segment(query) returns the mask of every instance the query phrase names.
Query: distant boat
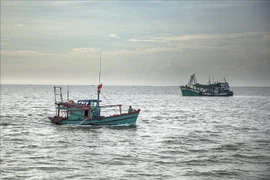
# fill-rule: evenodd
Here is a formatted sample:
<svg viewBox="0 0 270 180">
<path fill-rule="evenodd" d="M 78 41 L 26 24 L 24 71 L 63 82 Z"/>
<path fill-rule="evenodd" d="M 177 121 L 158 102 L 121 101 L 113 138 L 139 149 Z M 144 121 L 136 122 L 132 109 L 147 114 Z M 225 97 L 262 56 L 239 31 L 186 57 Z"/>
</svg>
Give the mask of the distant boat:
<svg viewBox="0 0 270 180">
<path fill-rule="evenodd" d="M 209 84 L 203 84 L 197 83 L 197 81 L 194 73 L 193 75 L 191 75 L 190 79 L 187 85 L 183 86 L 180 86 L 181 91 L 183 96 L 233 96 L 233 91 L 230 90 L 229 84 L 224 78 L 224 82 L 210 82 L 210 79 L 208 83 Z"/>
<path fill-rule="evenodd" d="M 67 93 L 67 100 L 65 101 L 63 100 L 62 89 L 61 87 L 54 87 L 55 103 L 56 111 L 56 115 L 52 117 L 48 117 L 52 123 L 61 125 L 64 124 L 88 125 L 136 125 L 137 118 L 140 112 L 140 109 L 135 110 L 130 106 L 127 112 L 123 113 L 121 104 L 113 105 L 108 105 L 100 106 L 100 96 L 102 85 L 100 83 L 97 88 L 97 99 L 91 99 L 79 100 L 75 103 L 73 100 L 69 100 L 69 93 Z M 115 114 L 107 115 L 102 115 L 102 111 L 114 107 L 118 107 L 119 112 Z M 99 76 L 99 83 L 100 81 L 101 70 L 100 71 Z M 101 69 L 101 61 L 100 59 L 100 70 Z"/>
</svg>

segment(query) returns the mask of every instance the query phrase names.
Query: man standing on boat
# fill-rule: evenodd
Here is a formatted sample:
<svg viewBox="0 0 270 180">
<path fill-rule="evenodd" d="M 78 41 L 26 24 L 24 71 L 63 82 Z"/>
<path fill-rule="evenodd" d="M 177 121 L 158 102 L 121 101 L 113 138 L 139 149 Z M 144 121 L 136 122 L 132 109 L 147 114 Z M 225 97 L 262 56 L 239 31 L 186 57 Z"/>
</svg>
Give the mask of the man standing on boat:
<svg viewBox="0 0 270 180">
<path fill-rule="evenodd" d="M 132 106 L 129 106 L 128 113 L 131 113 L 133 111 Z"/>
</svg>

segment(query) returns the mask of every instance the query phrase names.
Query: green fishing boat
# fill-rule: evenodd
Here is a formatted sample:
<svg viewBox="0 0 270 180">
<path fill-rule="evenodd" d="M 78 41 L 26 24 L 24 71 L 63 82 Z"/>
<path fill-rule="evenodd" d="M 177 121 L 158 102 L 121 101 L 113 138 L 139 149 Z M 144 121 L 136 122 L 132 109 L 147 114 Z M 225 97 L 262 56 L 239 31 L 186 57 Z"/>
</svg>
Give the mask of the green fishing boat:
<svg viewBox="0 0 270 180">
<path fill-rule="evenodd" d="M 101 100 L 99 100 L 99 96 L 102 85 L 98 85 L 98 98 L 94 99 L 78 100 L 76 103 L 72 100 L 68 100 L 64 101 L 62 94 L 61 87 L 54 87 L 55 96 L 56 116 L 48 117 L 52 123 L 60 125 L 66 124 L 87 125 L 136 125 L 137 119 L 141 109 L 132 109 L 130 106 L 127 112 L 122 112 L 122 104 L 112 105 L 106 105 L 100 106 Z M 108 108 L 117 108 L 119 112 L 109 115 L 102 115 L 103 110 L 105 113 Z M 60 98 L 57 98 L 58 95 Z M 60 101 L 56 100 L 60 99 Z"/>
<path fill-rule="evenodd" d="M 85 125 L 136 125 L 137 119 L 141 109 L 134 109 L 130 106 L 127 112 L 122 112 L 122 104 L 110 105 L 100 105 L 101 101 L 100 96 L 102 86 L 102 82 L 100 85 L 101 67 L 101 54 L 100 56 L 100 67 L 99 80 L 99 84 L 97 88 L 97 99 L 89 99 L 79 100 L 75 103 L 73 100 L 69 100 L 69 90 L 67 93 L 67 100 L 63 100 L 62 89 L 61 87 L 54 87 L 55 103 L 56 115 L 54 116 L 48 117 L 52 123 L 60 125 L 66 124 Z M 117 108 L 117 112 L 115 112 L 116 109 L 107 110 L 111 108 Z M 112 115 L 108 113 L 114 112 Z"/>
<path fill-rule="evenodd" d="M 230 87 L 228 82 L 226 82 L 225 77 L 223 82 L 211 82 L 209 78 L 209 80 L 208 84 L 203 84 L 197 83 L 197 81 L 194 73 L 193 75 L 191 75 L 190 79 L 187 85 L 183 86 L 180 86 L 181 91 L 183 96 L 233 96 L 233 91 L 230 90 Z"/>
</svg>

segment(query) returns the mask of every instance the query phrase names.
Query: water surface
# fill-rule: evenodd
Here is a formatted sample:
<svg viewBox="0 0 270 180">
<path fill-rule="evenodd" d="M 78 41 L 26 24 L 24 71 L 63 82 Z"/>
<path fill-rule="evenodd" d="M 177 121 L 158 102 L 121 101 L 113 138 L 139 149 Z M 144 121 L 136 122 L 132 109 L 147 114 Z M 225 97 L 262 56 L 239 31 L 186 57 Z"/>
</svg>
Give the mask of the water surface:
<svg viewBox="0 0 270 180">
<path fill-rule="evenodd" d="M 231 97 L 182 97 L 179 87 L 103 86 L 102 95 L 103 104 L 123 104 L 123 110 L 127 111 L 129 106 L 142 109 L 135 127 L 108 127 L 57 125 L 51 124 L 47 116 L 55 114 L 54 105 L 53 86 L 47 85 L 1 85 L 1 179 L 142 179 L 255 179 L 270 179 L 270 88 L 232 88 L 235 95 Z M 70 99 L 96 98 L 96 86 L 70 86 Z"/>
</svg>

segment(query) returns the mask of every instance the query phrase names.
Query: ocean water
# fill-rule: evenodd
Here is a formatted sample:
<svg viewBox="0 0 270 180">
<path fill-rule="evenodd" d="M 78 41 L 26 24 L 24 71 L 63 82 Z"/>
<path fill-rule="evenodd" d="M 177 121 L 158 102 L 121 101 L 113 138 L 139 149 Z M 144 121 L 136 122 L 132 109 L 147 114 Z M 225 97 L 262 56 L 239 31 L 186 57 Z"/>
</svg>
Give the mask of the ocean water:
<svg viewBox="0 0 270 180">
<path fill-rule="evenodd" d="M 47 117 L 55 114 L 53 89 L 53 85 L 1 85 L 1 159 L 0 163 L 1 175 L 0 179 L 105 179 L 154 179 L 197 179 L 270 179 L 270 88 L 252 88 L 248 87 L 242 88 L 231 88 L 234 92 L 234 97 L 182 97 L 179 87 L 103 86 L 101 99 L 103 104 L 123 104 L 123 111 L 127 110 L 129 105 L 136 109 L 140 108 L 141 112 L 137 121 L 137 125 L 129 127 L 125 126 L 113 127 L 105 126 L 97 127 L 93 126 L 63 125 L 52 125 Z M 96 86 L 69 86 L 71 99 L 75 100 L 96 97 Z"/>
</svg>

